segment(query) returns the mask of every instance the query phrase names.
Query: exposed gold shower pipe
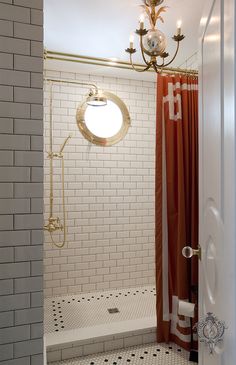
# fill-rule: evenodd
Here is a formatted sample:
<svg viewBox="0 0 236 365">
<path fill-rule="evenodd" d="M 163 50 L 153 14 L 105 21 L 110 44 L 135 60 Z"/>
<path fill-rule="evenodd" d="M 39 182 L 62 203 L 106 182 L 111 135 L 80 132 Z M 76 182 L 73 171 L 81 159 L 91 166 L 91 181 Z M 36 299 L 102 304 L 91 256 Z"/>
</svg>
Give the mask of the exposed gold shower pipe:
<svg viewBox="0 0 236 365">
<path fill-rule="evenodd" d="M 96 93 L 98 93 L 98 88 L 95 84 L 83 82 L 68 80 L 57 79 L 45 78 L 44 80 L 50 84 L 50 96 L 49 115 L 50 113 L 49 122 L 50 126 L 49 148 L 48 157 L 50 161 L 50 208 L 49 217 L 47 223 L 44 227 L 45 230 L 49 232 L 52 242 L 55 246 L 59 248 L 63 248 L 66 242 L 67 231 L 66 220 L 65 195 L 65 187 L 64 156 L 63 152 L 65 147 L 69 140 L 72 136 L 70 135 L 66 138 L 60 149 L 58 153 L 53 152 L 53 109 L 52 105 L 53 93 L 53 84 L 56 83 L 73 84 L 78 85 L 89 86 L 91 89 L 94 88 Z M 53 163 L 54 159 L 61 159 L 62 177 L 62 196 L 63 218 L 63 225 L 61 222 L 60 218 L 54 216 L 53 208 L 54 198 L 54 174 Z M 59 230 L 63 231 L 63 241 L 60 243 L 55 242 L 52 234 Z"/>
<path fill-rule="evenodd" d="M 50 116 L 49 120 L 50 124 L 50 145 L 48 155 L 50 162 L 50 211 L 49 215 L 48 222 L 43 228 L 48 231 L 50 235 L 52 242 L 56 247 L 61 248 L 65 246 L 66 240 L 66 220 L 65 199 L 65 192 L 64 169 L 64 157 L 63 153 L 62 153 L 64 149 L 66 144 L 71 136 L 70 134 L 64 142 L 59 152 L 60 153 L 53 153 L 53 118 L 52 107 L 53 87 L 53 83 L 54 82 L 50 81 Z M 59 217 L 54 217 L 53 213 L 53 205 L 54 199 L 53 184 L 54 180 L 53 167 L 53 160 L 57 158 L 61 159 L 62 175 L 62 195 L 63 217 L 63 225 Z M 60 243 L 55 242 L 53 238 L 53 233 L 59 230 L 63 231 L 63 241 Z"/>
<path fill-rule="evenodd" d="M 57 83 L 72 84 L 76 85 L 89 86 L 94 88 L 96 92 L 98 92 L 98 88 L 96 84 L 83 82 L 77 81 L 68 80 L 64 79 L 48 78 L 44 78 L 44 82 L 45 81 L 53 83 Z"/>
</svg>

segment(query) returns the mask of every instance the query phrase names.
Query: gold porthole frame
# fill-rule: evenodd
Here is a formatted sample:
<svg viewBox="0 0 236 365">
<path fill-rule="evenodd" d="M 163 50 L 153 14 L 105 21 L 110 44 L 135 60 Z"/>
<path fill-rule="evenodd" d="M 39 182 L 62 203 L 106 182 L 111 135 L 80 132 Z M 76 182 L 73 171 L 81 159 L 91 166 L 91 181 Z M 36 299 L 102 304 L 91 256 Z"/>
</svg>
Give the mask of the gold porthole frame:
<svg viewBox="0 0 236 365">
<path fill-rule="evenodd" d="M 112 93 L 108 92 L 102 92 L 102 94 L 106 99 L 111 101 L 116 104 L 119 108 L 121 112 L 123 119 L 122 127 L 120 129 L 118 133 L 111 137 L 106 138 L 102 138 L 97 136 L 90 131 L 87 127 L 85 121 L 85 113 L 88 106 L 86 101 L 87 99 L 84 100 L 77 110 L 76 118 L 78 127 L 82 135 L 90 142 L 96 145 L 106 147 L 116 144 L 122 140 L 126 135 L 131 124 L 131 120 L 130 115 L 128 109 L 123 101 L 116 95 Z M 95 108 L 99 108 L 99 106 L 95 106 Z"/>
</svg>

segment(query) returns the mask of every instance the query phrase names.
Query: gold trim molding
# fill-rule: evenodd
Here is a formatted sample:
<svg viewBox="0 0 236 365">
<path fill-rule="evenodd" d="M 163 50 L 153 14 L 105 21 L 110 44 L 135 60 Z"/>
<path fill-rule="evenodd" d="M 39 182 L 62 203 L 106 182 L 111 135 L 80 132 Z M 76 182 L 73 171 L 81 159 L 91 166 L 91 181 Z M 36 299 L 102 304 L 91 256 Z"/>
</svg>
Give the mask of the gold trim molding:
<svg viewBox="0 0 236 365">
<path fill-rule="evenodd" d="M 44 49 L 44 60 L 52 60 L 72 62 L 76 63 L 93 65 L 123 69 L 128 70 L 133 70 L 133 69 L 129 62 L 124 61 L 120 60 L 116 60 L 107 58 L 99 58 L 87 56 L 73 54 L 54 51 Z M 163 73 L 173 74 L 177 73 L 195 76 L 199 75 L 197 70 L 193 70 L 178 68 L 171 68 L 167 67 L 163 69 Z M 140 70 L 144 68 L 142 64 L 134 64 L 135 67 Z M 155 71 L 150 69 L 146 72 L 155 73 Z"/>
</svg>

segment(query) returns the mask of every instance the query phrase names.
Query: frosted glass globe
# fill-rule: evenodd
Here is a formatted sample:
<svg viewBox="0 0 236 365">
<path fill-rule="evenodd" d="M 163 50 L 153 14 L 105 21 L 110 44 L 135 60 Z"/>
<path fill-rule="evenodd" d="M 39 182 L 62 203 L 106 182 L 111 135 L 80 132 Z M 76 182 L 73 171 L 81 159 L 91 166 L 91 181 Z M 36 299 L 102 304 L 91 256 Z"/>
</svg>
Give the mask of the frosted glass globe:
<svg viewBox="0 0 236 365">
<path fill-rule="evenodd" d="M 161 54 L 165 51 L 167 44 L 165 35 L 159 30 L 157 29 L 150 29 L 144 38 L 143 40 L 144 52 L 150 56 L 157 56 Z"/>
<path fill-rule="evenodd" d="M 106 106 L 101 106 L 97 107 L 91 106 L 87 106 L 85 114 L 85 123 L 90 132 L 92 132 L 96 136 L 102 138 L 110 138 L 114 136 L 121 130 L 123 122 L 123 117 L 120 108 L 112 101 L 108 100 Z"/>
</svg>

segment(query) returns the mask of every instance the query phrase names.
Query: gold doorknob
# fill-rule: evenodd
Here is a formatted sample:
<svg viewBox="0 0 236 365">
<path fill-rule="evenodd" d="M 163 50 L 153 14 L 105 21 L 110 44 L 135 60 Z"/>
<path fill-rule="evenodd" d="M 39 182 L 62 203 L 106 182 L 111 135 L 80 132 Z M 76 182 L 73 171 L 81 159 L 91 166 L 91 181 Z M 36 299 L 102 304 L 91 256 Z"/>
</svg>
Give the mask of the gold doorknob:
<svg viewBox="0 0 236 365">
<path fill-rule="evenodd" d="M 199 244 L 198 249 L 193 249 L 193 248 L 189 246 L 185 246 L 182 250 L 182 255 L 186 258 L 192 258 L 194 256 L 198 256 L 199 260 L 201 260 L 201 248 Z"/>
</svg>

